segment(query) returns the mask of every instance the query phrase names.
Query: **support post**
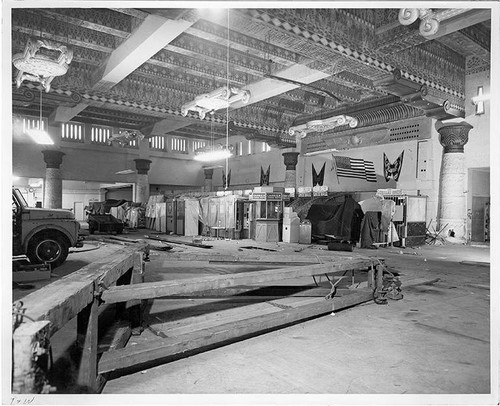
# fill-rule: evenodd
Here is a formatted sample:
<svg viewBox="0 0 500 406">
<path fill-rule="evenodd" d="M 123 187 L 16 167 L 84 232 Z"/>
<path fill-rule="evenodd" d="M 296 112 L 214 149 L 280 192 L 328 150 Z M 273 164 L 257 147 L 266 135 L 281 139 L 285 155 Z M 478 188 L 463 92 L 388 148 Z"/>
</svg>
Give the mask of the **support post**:
<svg viewBox="0 0 500 406">
<path fill-rule="evenodd" d="M 149 198 L 149 183 L 148 172 L 150 168 L 151 160 L 145 159 L 134 159 L 136 166 L 137 173 L 136 184 L 136 192 L 134 197 L 135 203 L 147 203 Z"/>
<path fill-rule="evenodd" d="M 77 315 L 77 336 L 76 345 L 81 351 L 81 356 L 77 379 L 77 383 L 80 387 L 84 387 L 91 391 L 96 391 L 97 365 L 98 329 L 98 299 L 94 297 L 94 300 L 83 310 Z M 94 285 L 94 293 L 96 290 Z"/>
<path fill-rule="evenodd" d="M 468 140 L 469 131 L 474 127 L 464 121 L 460 123 L 444 124 L 437 129 L 440 136 L 440 143 L 444 148 L 440 176 L 438 226 L 444 236 L 450 235 L 452 229 L 455 237 L 459 239 L 465 239 L 466 235 L 466 221 L 467 217 L 466 208 L 465 181 L 465 164 L 464 147 Z"/>
<path fill-rule="evenodd" d="M 63 156 L 66 155 L 62 152 L 57 150 L 43 150 L 42 152 L 46 166 L 44 193 L 44 207 L 52 209 L 62 208 L 62 176 L 60 167 L 62 163 Z"/>
<path fill-rule="evenodd" d="M 286 152 L 282 154 L 284 159 L 284 163 L 286 167 L 284 187 L 287 188 L 292 188 L 296 189 L 297 185 L 296 176 L 296 167 L 298 160 L 299 152 Z"/>
<path fill-rule="evenodd" d="M 126 303 L 129 314 L 132 332 L 133 335 L 138 335 L 142 333 L 143 329 L 142 325 L 143 319 L 142 314 L 143 310 L 143 306 L 147 300 L 134 299 Z M 144 282 L 144 273 L 145 269 L 144 262 L 144 252 L 135 252 L 134 255 L 134 264 L 130 281 L 130 284 L 136 284 Z"/>
<path fill-rule="evenodd" d="M 31 394 L 46 393 L 45 389 L 47 382 L 44 373 L 43 368 L 40 368 L 39 359 L 42 357 L 48 358 L 48 349 L 49 331 L 50 321 L 41 321 L 33 322 L 29 321 L 18 326 L 13 334 L 13 352 L 12 393 L 18 394 Z"/>
</svg>

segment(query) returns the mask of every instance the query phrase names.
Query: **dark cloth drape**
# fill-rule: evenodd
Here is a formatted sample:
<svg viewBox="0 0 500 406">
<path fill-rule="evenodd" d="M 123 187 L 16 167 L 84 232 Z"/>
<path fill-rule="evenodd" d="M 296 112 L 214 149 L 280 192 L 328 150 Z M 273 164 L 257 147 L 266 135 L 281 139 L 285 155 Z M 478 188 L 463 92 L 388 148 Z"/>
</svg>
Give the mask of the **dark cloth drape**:
<svg viewBox="0 0 500 406">
<path fill-rule="evenodd" d="M 383 235 L 382 230 L 386 230 L 389 224 L 386 220 L 382 220 L 381 212 L 375 212 L 367 211 L 364 216 L 361 225 L 361 233 L 360 248 L 370 248 L 374 243 L 381 242 L 381 235 Z M 385 229 L 383 223 L 386 224 Z"/>
<path fill-rule="evenodd" d="M 310 208 L 306 217 L 311 222 L 313 235 L 333 235 L 337 238 L 352 241 L 359 241 L 361 222 L 363 215 L 361 207 L 355 200 L 350 197 L 346 197 L 343 202 L 326 202 L 319 204 L 313 204 Z"/>
</svg>

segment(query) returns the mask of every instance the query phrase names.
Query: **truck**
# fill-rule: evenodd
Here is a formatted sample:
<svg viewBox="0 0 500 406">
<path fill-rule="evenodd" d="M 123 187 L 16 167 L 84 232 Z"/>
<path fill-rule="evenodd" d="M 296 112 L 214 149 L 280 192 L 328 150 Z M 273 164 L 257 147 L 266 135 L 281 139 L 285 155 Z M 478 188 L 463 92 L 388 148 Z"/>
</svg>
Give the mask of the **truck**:
<svg viewBox="0 0 500 406">
<path fill-rule="evenodd" d="M 71 211 L 62 209 L 50 209 L 29 207 L 20 190 L 13 187 L 12 190 L 13 256 L 26 255 L 32 264 L 48 264 L 53 269 L 64 263 L 68 256 L 70 247 L 83 247 L 83 238 L 80 234 L 80 225 Z"/>
</svg>

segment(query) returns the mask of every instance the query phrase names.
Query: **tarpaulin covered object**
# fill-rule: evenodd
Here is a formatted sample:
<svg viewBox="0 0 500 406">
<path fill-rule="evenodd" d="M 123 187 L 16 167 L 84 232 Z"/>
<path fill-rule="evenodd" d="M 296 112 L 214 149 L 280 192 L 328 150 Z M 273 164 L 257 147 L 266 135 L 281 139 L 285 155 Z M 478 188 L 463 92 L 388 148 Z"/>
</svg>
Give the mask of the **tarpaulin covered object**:
<svg viewBox="0 0 500 406">
<path fill-rule="evenodd" d="M 335 201 L 328 201 L 318 204 L 314 204 L 310 207 L 306 218 L 312 222 L 312 235 L 333 235 L 337 238 L 352 241 L 359 241 L 361 223 L 363 216 L 363 212 L 359 204 L 350 196 L 346 196 L 343 202 Z"/>
</svg>

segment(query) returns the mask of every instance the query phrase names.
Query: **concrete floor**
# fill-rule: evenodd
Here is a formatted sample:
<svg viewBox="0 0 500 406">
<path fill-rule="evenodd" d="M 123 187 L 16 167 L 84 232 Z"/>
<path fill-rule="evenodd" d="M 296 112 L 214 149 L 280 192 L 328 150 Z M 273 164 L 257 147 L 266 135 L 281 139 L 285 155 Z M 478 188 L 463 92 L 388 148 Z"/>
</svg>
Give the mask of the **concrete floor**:
<svg viewBox="0 0 500 406">
<path fill-rule="evenodd" d="M 494 387 L 490 381 L 490 268 L 479 262 L 489 262 L 489 246 L 475 247 L 459 245 L 434 245 L 417 248 L 381 248 L 377 250 L 355 249 L 354 254 L 384 258 L 387 265 L 400 272 L 404 299 L 381 306 L 370 302 L 219 348 L 111 380 L 105 386 L 103 394 L 185 395 L 200 394 L 329 395 L 321 398 L 307 398 L 306 405 L 323 398 L 328 403 L 346 400 L 334 395 L 407 395 L 396 399 L 405 403 L 439 403 L 458 404 L 470 400 L 475 404 L 494 404 L 494 398 L 488 395 Z M 194 252 L 209 251 L 177 245 L 169 252 L 152 251 L 146 270 L 147 280 L 195 277 L 200 274 L 220 274 L 231 271 L 220 265 L 186 271 L 167 259 L 170 252 L 181 252 L 187 255 Z M 71 272 L 75 265 L 97 258 L 121 247 L 108 244 L 95 251 L 71 254 L 67 263 L 58 269 L 61 274 Z M 206 242 L 215 245 L 210 252 L 241 253 L 241 245 L 256 245 L 253 241 L 218 241 Z M 263 244 L 285 255 L 298 247 L 288 244 Z M 304 255 L 337 255 L 331 251 L 324 251 L 319 246 L 303 250 Z M 371 402 L 388 404 L 388 399 L 372 397 L 360 398 L 362 403 Z M 272 397 L 272 403 L 294 403 L 293 399 Z M 412 396 L 429 394 L 459 396 L 431 398 Z M 30 292 L 14 289 L 14 298 Z M 441 279 L 427 286 L 421 282 Z M 197 398 L 203 403 L 212 397 Z M 138 398 L 126 397 L 124 403 Z M 131 234 L 130 238 L 138 238 L 139 234 Z M 347 397 L 347 402 L 358 399 Z M 134 336 L 128 344 L 133 345 Z M 273 254 L 263 253 L 271 258 Z"/>
</svg>

